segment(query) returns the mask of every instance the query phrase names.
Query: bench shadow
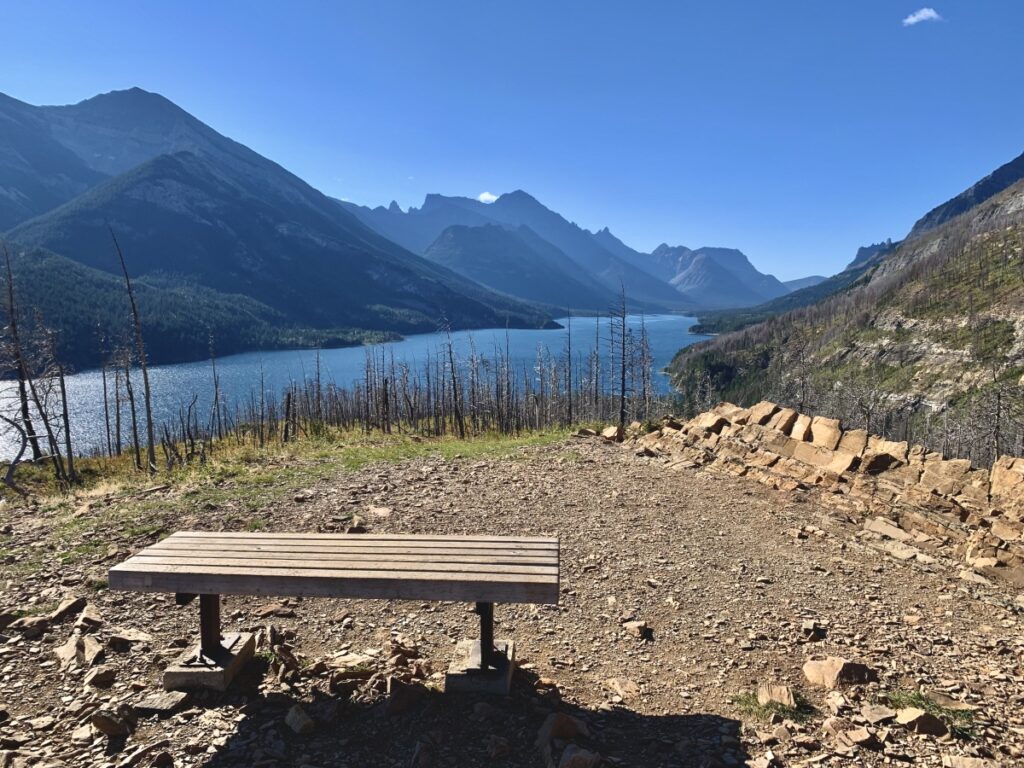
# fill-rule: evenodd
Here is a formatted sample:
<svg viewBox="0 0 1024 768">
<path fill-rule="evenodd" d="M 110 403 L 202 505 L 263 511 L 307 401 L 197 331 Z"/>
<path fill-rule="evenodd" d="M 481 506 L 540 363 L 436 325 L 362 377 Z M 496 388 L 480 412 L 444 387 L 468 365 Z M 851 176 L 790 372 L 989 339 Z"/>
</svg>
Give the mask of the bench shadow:
<svg viewBox="0 0 1024 768">
<path fill-rule="evenodd" d="M 510 697 L 424 692 L 398 714 L 390 713 L 386 696 L 371 704 L 357 704 L 318 688 L 298 699 L 285 692 L 261 693 L 258 684 L 267 667 L 256 660 L 250 663 L 226 694 L 203 693 L 193 699 L 192 706 L 203 708 L 238 707 L 245 715 L 216 754 L 202 757 L 194 764 L 208 768 L 287 768 L 318 768 L 396 766 L 419 768 L 447 766 L 570 766 L 574 768 L 593 768 L 599 765 L 677 768 L 741 768 L 750 757 L 741 741 L 741 722 L 711 713 L 641 714 L 622 704 L 596 712 L 567 702 L 530 671 L 517 668 Z M 556 738 L 550 741 L 550 756 L 544 755 L 538 744 L 539 733 L 552 712 L 578 719 L 576 723 L 560 717 L 555 734 L 570 732 L 571 741 Z M 308 733 L 295 733 L 286 723 L 287 712 L 297 702 L 315 723 Z M 602 757 L 597 763 L 579 749 Z"/>
</svg>

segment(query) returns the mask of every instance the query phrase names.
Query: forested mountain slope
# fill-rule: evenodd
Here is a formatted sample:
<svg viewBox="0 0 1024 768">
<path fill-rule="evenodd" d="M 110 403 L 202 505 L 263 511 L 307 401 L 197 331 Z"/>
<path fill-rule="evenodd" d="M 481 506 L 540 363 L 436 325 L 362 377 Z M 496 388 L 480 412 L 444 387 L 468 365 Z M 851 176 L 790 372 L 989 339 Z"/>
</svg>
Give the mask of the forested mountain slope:
<svg viewBox="0 0 1024 768">
<path fill-rule="evenodd" d="M 1024 403 L 1021 396 L 1024 380 L 1024 180 L 926 233 L 909 238 L 867 269 L 853 284 L 821 301 L 681 351 L 672 364 L 673 379 L 693 406 L 718 398 L 748 403 L 765 397 L 842 419 L 898 439 L 913 439 L 984 464 L 998 453 L 1024 453 Z"/>
</svg>

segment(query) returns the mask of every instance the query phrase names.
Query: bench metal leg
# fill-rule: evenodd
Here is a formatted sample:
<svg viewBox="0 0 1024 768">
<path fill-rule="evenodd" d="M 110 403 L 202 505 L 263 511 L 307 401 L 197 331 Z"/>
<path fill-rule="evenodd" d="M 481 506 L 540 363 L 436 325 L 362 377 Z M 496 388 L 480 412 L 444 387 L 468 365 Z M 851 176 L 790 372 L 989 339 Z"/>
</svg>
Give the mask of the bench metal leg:
<svg viewBox="0 0 1024 768">
<path fill-rule="evenodd" d="M 477 602 L 474 610 L 480 617 L 481 626 L 480 631 L 480 671 L 486 671 L 490 669 L 497 670 L 503 669 L 508 662 L 507 656 L 496 649 L 494 644 L 493 603 L 485 602 Z"/>
<path fill-rule="evenodd" d="M 197 647 L 192 647 L 168 667 L 164 673 L 164 689 L 169 690 L 181 690 L 202 689 L 225 691 L 237 673 L 255 653 L 255 636 L 248 632 L 221 634 L 221 599 L 219 594 L 199 594 L 200 641 Z M 179 604 L 189 604 L 197 595 L 180 594 L 175 597 Z"/>
<path fill-rule="evenodd" d="M 215 594 L 202 594 L 199 596 L 200 604 L 200 655 L 210 658 L 217 656 L 222 647 L 220 600 L 220 596 Z"/>
</svg>

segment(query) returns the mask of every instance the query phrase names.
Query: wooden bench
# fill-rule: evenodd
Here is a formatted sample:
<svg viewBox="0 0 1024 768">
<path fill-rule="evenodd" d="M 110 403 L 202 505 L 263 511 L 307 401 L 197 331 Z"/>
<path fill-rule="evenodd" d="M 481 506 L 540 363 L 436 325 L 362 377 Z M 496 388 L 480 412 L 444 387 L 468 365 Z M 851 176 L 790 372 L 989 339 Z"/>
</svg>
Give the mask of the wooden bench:
<svg viewBox="0 0 1024 768">
<path fill-rule="evenodd" d="M 186 604 L 199 595 L 200 646 L 167 670 L 164 683 L 168 689 L 197 686 L 223 690 L 254 648 L 251 635 L 221 635 L 220 595 L 260 595 L 294 597 L 460 601 L 475 603 L 481 626 L 479 642 L 463 641 L 462 677 L 448 677 L 447 689 L 465 678 L 478 678 L 480 690 L 488 687 L 487 680 L 499 682 L 492 689 L 507 687 L 514 661 L 514 647 L 510 641 L 495 643 L 493 631 L 493 603 L 526 603 L 557 604 L 559 593 L 559 541 L 554 538 L 288 533 L 177 532 L 109 570 L 109 588 L 116 590 L 175 593 L 178 604 Z"/>
</svg>

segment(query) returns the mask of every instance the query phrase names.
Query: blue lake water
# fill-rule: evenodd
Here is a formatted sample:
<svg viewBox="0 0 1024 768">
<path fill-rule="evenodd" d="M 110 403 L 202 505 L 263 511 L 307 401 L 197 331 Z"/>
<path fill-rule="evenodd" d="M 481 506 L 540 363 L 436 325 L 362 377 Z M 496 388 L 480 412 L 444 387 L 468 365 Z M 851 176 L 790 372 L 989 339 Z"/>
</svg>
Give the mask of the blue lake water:
<svg viewBox="0 0 1024 768">
<path fill-rule="evenodd" d="M 279 395 L 289 384 L 315 376 L 318 355 L 314 349 L 245 353 L 217 359 L 216 363 L 223 401 L 230 407 L 259 396 L 261 373 L 266 391 Z M 198 395 L 197 407 L 201 423 L 208 419 L 213 398 L 211 361 L 155 366 L 150 369 L 155 423 L 177 420 L 180 408 Z M 471 338 L 479 356 L 494 357 L 494 349 L 507 350 L 517 369 L 535 362 L 539 347 L 554 355 L 563 355 L 568 338 L 568 330 L 514 330 L 496 329 L 455 332 L 452 336 L 456 352 L 463 361 L 469 357 Z M 105 442 L 102 375 L 99 371 L 86 371 L 67 378 L 75 452 L 98 451 Z M 630 316 L 628 326 L 638 334 L 642 323 L 646 329 L 654 363 L 655 385 L 662 393 L 669 390 L 668 377 L 660 373 L 679 349 L 704 338 L 688 333 L 697 319 L 678 315 Z M 368 347 L 321 350 L 319 354 L 322 382 L 347 387 L 362 379 Z M 420 334 L 376 347 L 378 360 L 382 346 L 389 361 L 393 355 L 396 364 L 406 362 L 415 373 L 430 358 L 435 358 L 447 340 L 443 333 Z M 594 347 L 596 337 L 602 341 L 602 358 L 607 354 L 609 318 L 572 318 L 573 359 L 584 359 Z M 0 437 L 0 456 L 9 457 L 13 452 L 11 436 Z M 14 407 L 12 382 L 4 382 L 6 408 Z M 141 422 L 141 375 L 133 375 Z M 113 387 L 112 374 L 108 374 L 108 386 Z M 564 318 L 558 321 L 564 326 L 568 324 Z"/>
</svg>

